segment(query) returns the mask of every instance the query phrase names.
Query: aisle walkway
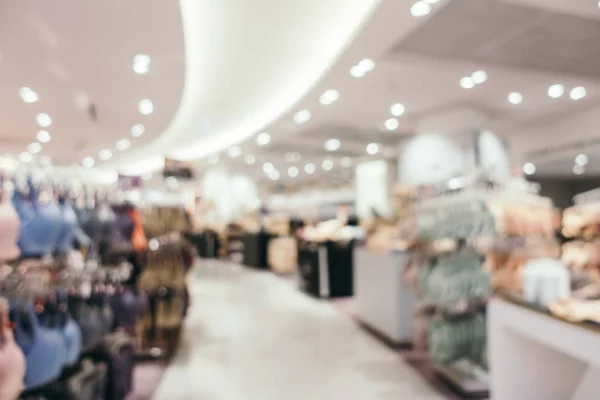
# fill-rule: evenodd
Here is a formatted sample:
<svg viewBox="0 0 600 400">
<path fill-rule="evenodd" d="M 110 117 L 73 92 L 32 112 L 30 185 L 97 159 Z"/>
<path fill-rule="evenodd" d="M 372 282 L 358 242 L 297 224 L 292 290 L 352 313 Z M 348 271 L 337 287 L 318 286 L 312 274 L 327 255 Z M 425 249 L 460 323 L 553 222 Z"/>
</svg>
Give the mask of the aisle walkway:
<svg viewBox="0 0 600 400">
<path fill-rule="evenodd" d="M 443 398 L 433 392 L 410 367 L 403 363 L 398 355 L 365 333 L 349 319 L 326 302 L 314 300 L 298 292 L 292 284 L 267 272 L 257 272 L 236 266 L 221 264 L 217 270 L 214 265 L 201 267 L 191 279 L 190 286 L 193 303 L 185 327 L 180 350 L 165 375 L 153 400 L 437 400 Z"/>
</svg>

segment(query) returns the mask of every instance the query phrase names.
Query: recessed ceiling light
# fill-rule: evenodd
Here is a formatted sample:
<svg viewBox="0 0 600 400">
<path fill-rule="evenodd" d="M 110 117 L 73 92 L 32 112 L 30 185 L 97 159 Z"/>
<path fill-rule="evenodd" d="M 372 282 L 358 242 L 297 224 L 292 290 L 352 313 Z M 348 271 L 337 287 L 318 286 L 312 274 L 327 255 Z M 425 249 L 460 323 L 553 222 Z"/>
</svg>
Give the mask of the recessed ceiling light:
<svg viewBox="0 0 600 400">
<path fill-rule="evenodd" d="M 322 164 L 322 168 L 327 171 L 329 171 L 333 168 L 334 164 L 332 160 L 328 159 L 325 159 Z"/>
<path fill-rule="evenodd" d="M 143 135 L 145 131 L 145 126 L 141 124 L 138 123 L 138 124 L 133 125 L 131 129 L 131 134 L 132 136 L 137 138 Z"/>
<path fill-rule="evenodd" d="M 154 110 L 154 106 L 151 100 L 147 99 L 143 99 L 139 101 L 138 108 L 139 112 L 143 115 L 147 115 L 151 114 Z"/>
<path fill-rule="evenodd" d="M 309 110 L 305 109 L 297 112 L 294 116 L 294 121 L 298 124 L 302 124 L 310 120 L 311 118 L 311 113 Z"/>
<path fill-rule="evenodd" d="M 564 93 L 564 86 L 560 84 L 552 84 L 548 89 L 548 96 L 552 98 L 560 98 Z"/>
<path fill-rule="evenodd" d="M 336 139 L 330 139 L 325 142 L 324 147 L 325 150 L 331 152 L 339 150 L 341 146 L 341 144 L 340 140 Z"/>
<path fill-rule="evenodd" d="M 104 149 L 100 151 L 98 155 L 100 159 L 105 161 L 110 159 L 112 156 L 112 151 L 109 149 Z"/>
<path fill-rule="evenodd" d="M 473 79 L 469 76 L 465 77 L 462 77 L 460 80 L 460 85 L 462 88 L 469 89 L 475 87 L 475 83 Z"/>
<path fill-rule="evenodd" d="M 208 160 L 210 164 L 215 164 L 219 162 L 219 156 L 218 154 L 214 154 L 210 156 L 209 156 Z"/>
<path fill-rule="evenodd" d="M 572 170 L 577 175 L 582 175 L 585 171 L 585 167 L 581 165 L 575 165 Z"/>
<path fill-rule="evenodd" d="M 352 159 L 349 157 L 343 157 L 341 161 L 341 165 L 344 167 L 350 167 L 352 164 Z"/>
<path fill-rule="evenodd" d="M 366 150 L 369 155 L 374 155 L 378 153 L 379 151 L 379 145 L 376 143 L 371 143 L 366 146 Z"/>
<path fill-rule="evenodd" d="M 116 146 L 117 150 L 122 151 L 127 150 L 130 146 L 131 142 L 127 139 L 121 139 L 116 142 Z"/>
<path fill-rule="evenodd" d="M 44 113 L 40 113 L 36 115 L 36 122 L 42 127 L 48 127 L 52 125 L 52 120 L 50 116 L 48 114 Z"/>
<path fill-rule="evenodd" d="M 357 64 L 359 68 L 366 72 L 368 72 L 373 71 L 373 70 L 375 67 L 375 63 L 372 59 L 368 58 L 364 58 Z"/>
<path fill-rule="evenodd" d="M 395 118 L 390 118 L 386 120 L 384 124 L 386 129 L 390 131 L 392 131 L 398 128 L 399 127 L 399 123 L 397 119 Z"/>
<path fill-rule="evenodd" d="M 263 146 L 269 144 L 271 141 L 271 137 L 267 132 L 263 132 L 259 134 L 256 139 L 256 144 L 260 146 Z"/>
<path fill-rule="evenodd" d="M 27 87 L 22 87 L 19 92 L 20 96 L 24 102 L 30 104 L 30 103 L 34 103 L 38 101 L 38 96 L 36 92 L 35 92 L 31 89 Z"/>
<path fill-rule="evenodd" d="M 27 148 L 28 152 L 31 154 L 35 154 L 41 151 L 42 150 L 42 146 L 41 144 L 37 142 L 32 142 L 34 143 L 29 144 Z"/>
<path fill-rule="evenodd" d="M 247 154 L 244 158 L 245 163 L 249 165 L 253 165 L 255 162 L 256 161 L 255 156 L 251 155 L 252 154 Z"/>
<path fill-rule="evenodd" d="M 51 135 L 48 131 L 44 130 L 40 130 L 37 134 L 37 140 L 41 143 L 48 143 L 51 139 Z"/>
<path fill-rule="evenodd" d="M 150 69 L 151 57 L 147 55 L 143 54 L 139 54 L 134 57 L 133 68 L 134 72 L 138 74 L 143 74 L 148 73 Z"/>
<path fill-rule="evenodd" d="M 93 157 L 85 157 L 82 161 L 82 165 L 86 168 L 91 168 L 95 165 L 95 161 Z"/>
<path fill-rule="evenodd" d="M 329 105 L 336 101 L 339 97 L 339 93 L 337 90 L 333 89 L 329 89 L 322 94 L 319 99 L 320 103 L 324 105 Z"/>
<path fill-rule="evenodd" d="M 523 99 L 523 97 L 521 93 L 517 92 L 510 92 L 508 96 L 508 101 L 512 104 L 517 105 L 522 103 Z"/>
<path fill-rule="evenodd" d="M 570 98 L 575 101 L 583 99 L 586 95 L 586 90 L 583 86 L 579 86 L 572 89 L 571 88 L 570 94 Z"/>
<path fill-rule="evenodd" d="M 299 152 L 296 152 L 292 153 L 292 158 L 293 162 L 299 162 L 301 159 L 301 154 Z"/>
<path fill-rule="evenodd" d="M 288 168 L 288 175 L 293 178 L 299 175 L 299 169 L 295 166 L 293 166 Z"/>
<path fill-rule="evenodd" d="M 585 154 L 578 154 L 575 159 L 575 163 L 578 165 L 583 166 L 587 165 L 588 161 L 588 156 Z"/>
<path fill-rule="evenodd" d="M 279 172 L 275 170 L 274 170 L 270 173 L 269 174 L 269 178 L 274 181 L 278 180 L 280 176 Z"/>
<path fill-rule="evenodd" d="M 24 163 L 27 163 L 31 162 L 32 158 L 32 156 L 31 154 L 27 152 L 22 152 L 19 157 L 20 161 Z"/>
<path fill-rule="evenodd" d="M 398 117 L 402 116 L 405 112 L 405 106 L 401 103 L 395 103 L 390 107 L 390 111 L 393 116 Z"/>
<path fill-rule="evenodd" d="M 352 76 L 356 78 L 359 78 L 364 76 L 366 72 L 361 68 L 357 65 L 354 65 L 350 70 L 351 77 Z"/>
<path fill-rule="evenodd" d="M 232 158 L 236 158 L 241 155 L 242 151 L 240 147 L 238 146 L 234 146 L 228 149 L 228 155 Z"/>
<path fill-rule="evenodd" d="M 535 173 L 536 172 L 536 168 L 534 164 L 530 162 L 526 163 L 525 163 L 523 167 L 523 172 L 527 175 L 531 175 Z"/>
<path fill-rule="evenodd" d="M 262 168 L 265 173 L 268 174 L 272 173 L 275 169 L 273 164 L 268 162 L 266 163 L 264 163 Z"/>
<path fill-rule="evenodd" d="M 414 17 L 422 17 L 428 15 L 431 11 L 432 10 L 431 5 L 427 3 L 424 1 L 417 1 L 412 5 L 411 10 L 410 9 L 411 13 Z"/>
<path fill-rule="evenodd" d="M 304 170 L 308 175 L 313 174 L 316 170 L 316 168 L 314 164 L 312 163 L 308 163 L 304 166 Z"/>
<path fill-rule="evenodd" d="M 475 84 L 481 84 L 483 83 L 487 80 L 487 76 L 488 77 L 486 72 L 482 70 L 478 70 L 478 71 L 473 72 L 471 76 L 472 79 Z"/>
</svg>

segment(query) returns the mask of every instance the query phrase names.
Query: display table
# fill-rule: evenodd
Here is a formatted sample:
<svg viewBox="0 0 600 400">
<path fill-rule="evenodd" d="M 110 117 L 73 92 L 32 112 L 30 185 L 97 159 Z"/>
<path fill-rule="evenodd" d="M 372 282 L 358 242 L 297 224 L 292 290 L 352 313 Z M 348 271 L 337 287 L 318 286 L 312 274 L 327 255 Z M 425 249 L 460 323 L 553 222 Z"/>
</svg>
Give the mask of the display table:
<svg viewBox="0 0 600 400">
<path fill-rule="evenodd" d="M 493 400 L 590 400 L 600 398 L 600 330 L 586 324 L 574 324 L 558 319 L 547 313 L 516 304 L 504 299 L 494 298 L 488 306 L 488 324 L 490 371 L 490 390 Z"/>
<path fill-rule="evenodd" d="M 329 298 L 353 296 L 353 250 L 354 246 L 352 241 L 343 243 L 330 241 L 322 243 L 316 243 L 305 241 L 299 241 L 298 246 L 298 270 L 300 278 L 300 288 L 307 293 L 316 297 Z"/>
<path fill-rule="evenodd" d="M 411 342 L 412 330 L 412 312 L 414 304 L 414 295 L 403 285 L 402 274 L 406 257 L 403 253 L 372 253 L 363 248 L 356 248 L 354 252 L 354 295 L 356 314 L 356 318 L 385 339 L 393 345 L 405 344 Z"/>
</svg>

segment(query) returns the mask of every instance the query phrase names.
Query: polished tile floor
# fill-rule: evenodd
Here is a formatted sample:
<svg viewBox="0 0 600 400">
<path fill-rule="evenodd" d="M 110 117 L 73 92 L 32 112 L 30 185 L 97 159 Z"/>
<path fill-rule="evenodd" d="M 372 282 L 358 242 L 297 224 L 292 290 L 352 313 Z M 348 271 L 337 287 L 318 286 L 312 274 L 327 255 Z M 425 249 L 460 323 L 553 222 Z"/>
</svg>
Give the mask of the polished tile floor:
<svg viewBox="0 0 600 400">
<path fill-rule="evenodd" d="M 290 282 L 266 272 L 257 272 L 234 265 L 203 262 L 190 278 L 192 305 L 185 325 L 180 348 L 158 387 L 153 400 L 417 400 L 442 399 L 394 352 L 363 331 L 348 317 L 340 312 L 327 302 L 314 300 L 299 292 Z"/>
</svg>

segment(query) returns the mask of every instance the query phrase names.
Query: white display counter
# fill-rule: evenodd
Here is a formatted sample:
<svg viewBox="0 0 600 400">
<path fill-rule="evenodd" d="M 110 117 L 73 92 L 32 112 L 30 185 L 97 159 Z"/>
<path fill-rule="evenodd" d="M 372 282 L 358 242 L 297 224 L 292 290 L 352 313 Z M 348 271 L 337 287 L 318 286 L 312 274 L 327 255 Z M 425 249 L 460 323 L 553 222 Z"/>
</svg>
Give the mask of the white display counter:
<svg viewBox="0 0 600 400">
<path fill-rule="evenodd" d="M 569 323 L 544 313 L 497 298 L 492 300 L 488 307 L 488 349 L 490 365 L 490 390 L 493 400 L 592 400 L 600 398 L 600 331 L 583 325 Z"/>
<path fill-rule="evenodd" d="M 402 253 L 371 253 L 362 248 L 356 248 L 354 254 L 354 296 L 357 319 L 395 345 L 410 343 L 412 334 L 412 315 L 414 300 L 413 294 L 403 285 L 402 274 L 406 258 Z"/>
</svg>

